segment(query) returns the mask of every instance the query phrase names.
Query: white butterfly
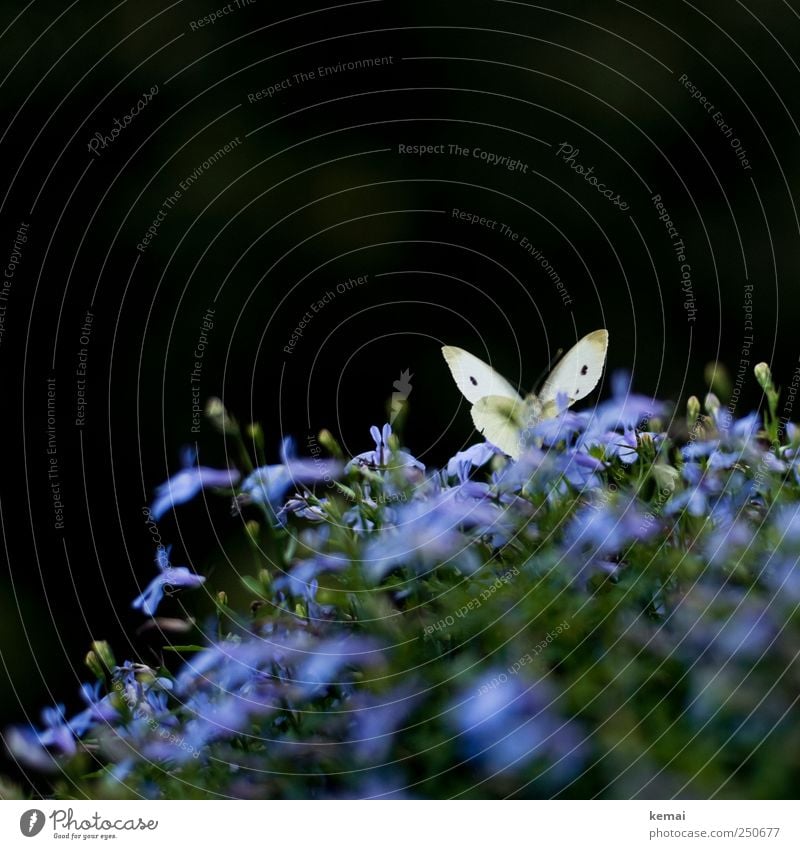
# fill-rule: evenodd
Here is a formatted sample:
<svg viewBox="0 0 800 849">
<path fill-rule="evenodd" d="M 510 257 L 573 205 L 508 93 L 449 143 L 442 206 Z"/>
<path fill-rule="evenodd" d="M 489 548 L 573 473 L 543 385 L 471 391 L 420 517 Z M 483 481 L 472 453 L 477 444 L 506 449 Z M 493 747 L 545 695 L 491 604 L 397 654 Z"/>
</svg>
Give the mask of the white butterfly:
<svg viewBox="0 0 800 849">
<path fill-rule="evenodd" d="M 566 396 L 568 406 L 588 395 L 599 382 L 605 362 L 608 344 L 608 331 L 601 329 L 586 335 L 561 359 L 546 379 L 539 394 L 532 393 L 523 399 L 511 384 L 484 362 L 461 348 L 450 346 L 443 347 L 442 352 L 460 391 L 472 404 L 471 415 L 476 428 L 490 442 L 516 460 L 525 448 L 523 433 L 542 419 L 554 417 L 558 412 L 557 400 L 559 395 Z"/>
</svg>

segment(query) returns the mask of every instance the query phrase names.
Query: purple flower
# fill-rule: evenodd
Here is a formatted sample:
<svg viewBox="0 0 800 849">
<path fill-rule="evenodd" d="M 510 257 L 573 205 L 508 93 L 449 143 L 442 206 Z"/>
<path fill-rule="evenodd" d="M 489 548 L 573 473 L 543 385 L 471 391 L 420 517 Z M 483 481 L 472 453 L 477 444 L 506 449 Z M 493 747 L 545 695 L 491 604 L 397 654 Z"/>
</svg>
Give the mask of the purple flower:
<svg viewBox="0 0 800 849">
<path fill-rule="evenodd" d="M 752 660 L 761 657 L 771 644 L 778 629 L 768 606 L 764 606 L 763 601 L 752 596 L 752 592 L 728 586 L 722 588 L 696 583 L 690 589 L 660 629 L 669 636 L 670 653 L 677 647 L 694 662 L 707 651 L 715 665 L 737 657 Z"/>
<path fill-rule="evenodd" d="M 780 537 L 780 544 L 782 548 L 788 545 L 795 549 L 800 545 L 800 504 L 794 503 L 790 505 L 783 505 L 773 509 L 773 526 L 776 532 Z"/>
<path fill-rule="evenodd" d="M 350 562 L 347 558 L 321 554 L 315 557 L 298 562 L 291 570 L 278 578 L 275 582 L 276 588 L 286 591 L 291 595 L 309 600 L 313 599 L 318 583 L 318 576 L 323 573 L 340 572 L 347 568 Z"/>
<path fill-rule="evenodd" d="M 712 412 L 718 431 L 718 437 L 692 442 L 682 448 L 682 456 L 689 461 L 707 460 L 708 469 L 721 471 L 732 469 L 736 464 L 745 462 L 753 464 L 762 461 L 772 471 L 784 471 L 782 464 L 770 451 L 764 452 L 757 445 L 756 437 L 761 425 L 760 413 L 752 412 L 740 420 L 732 420 L 726 410 L 724 414 L 716 407 Z"/>
<path fill-rule="evenodd" d="M 503 533 L 511 527 L 509 517 L 499 506 L 487 501 L 474 501 L 458 496 L 458 487 L 443 492 L 427 501 L 414 501 L 398 509 L 395 527 L 382 527 L 381 533 L 370 542 L 365 553 L 366 569 L 374 581 L 378 582 L 397 565 L 411 565 L 419 571 L 425 571 L 450 562 L 467 572 L 475 572 L 481 565 L 481 560 L 474 546 L 474 539 L 485 534 Z"/>
<path fill-rule="evenodd" d="M 604 455 L 608 460 L 616 458 L 627 465 L 635 463 L 638 459 L 638 443 L 637 432 L 632 428 L 625 428 L 622 434 L 615 431 L 608 431 L 601 434 L 596 432 L 584 438 L 583 443 L 586 447 L 602 447 Z"/>
<path fill-rule="evenodd" d="M 303 495 L 297 494 L 285 503 L 277 513 L 277 519 L 280 524 L 285 524 L 288 515 L 292 514 L 309 521 L 318 522 L 323 521 L 329 517 L 325 509 L 328 504 L 327 499 L 322 499 L 315 503 L 310 502 L 310 492 Z"/>
<path fill-rule="evenodd" d="M 280 686 L 285 694 L 290 687 L 296 696 L 309 697 L 328 685 L 343 683 L 340 679 L 349 665 L 372 666 L 383 662 L 382 652 L 376 644 L 361 638 L 315 639 L 307 633 L 299 632 L 271 639 L 254 637 L 240 643 L 217 643 L 194 657 L 178 675 L 177 694 L 188 701 L 190 707 L 199 703 L 208 704 L 204 698 L 198 703 L 198 693 L 208 692 L 217 704 L 231 693 L 239 694 L 241 698 L 233 700 L 233 714 L 262 709 L 267 694 L 277 710 L 282 694 L 275 688 Z M 247 696 L 251 697 L 251 707 L 247 706 Z"/>
<path fill-rule="evenodd" d="M 357 693 L 349 705 L 354 717 L 351 723 L 348 743 L 353 748 L 356 757 L 361 763 L 378 762 L 387 758 L 394 742 L 395 736 L 407 720 L 414 706 L 420 699 L 414 692 L 414 688 L 406 681 L 401 687 L 378 695 L 367 692 Z"/>
<path fill-rule="evenodd" d="M 479 443 L 459 452 L 449 460 L 446 471 L 447 477 L 461 477 L 462 470 L 465 463 L 468 464 L 469 469 L 475 468 L 479 468 L 487 463 L 493 456 L 498 455 L 502 456 L 503 452 L 491 443 L 487 442 Z"/>
<path fill-rule="evenodd" d="M 315 458 L 300 459 L 295 456 L 294 441 L 289 436 L 283 440 L 280 453 L 281 463 L 260 467 L 253 472 L 242 482 L 240 501 L 267 504 L 277 513 L 286 493 L 292 486 L 326 482 L 332 483 L 333 479 L 341 473 L 341 464 L 334 460 Z"/>
<path fill-rule="evenodd" d="M 672 496 L 665 508 L 665 513 L 670 516 L 674 516 L 685 510 L 690 515 L 696 517 L 706 515 L 709 509 L 708 493 L 704 487 L 698 485 Z"/>
<path fill-rule="evenodd" d="M 344 637 L 318 641 L 312 651 L 304 652 L 297 660 L 291 682 L 294 687 L 299 688 L 299 693 L 304 698 L 311 698 L 322 693 L 330 687 L 337 685 L 347 685 L 351 679 L 349 668 L 355 666 L 362 668 L 373 668 L 384 664 L 383 649 L 371 640 L 360 637 Z"/>
<path fill-rule="evenodd" d="M 375 449 L 358 455 L 351 460 L 345 468 L 346 473 L 357 467 L 364 466 L 373 470 L 412 467 L 424 472 L 426 467 L 409 453 L 401 450 L 392 451 L 389 445 L 389 440 L 392 434 L 391 424 L 386 423 L 381 431 L 374 425 L 369 429 L 375 444 Z"/>
<path fill-rule="evenodd" d="M 41 732 L 32 727 L 11 727 L 6 736 L 6 742 L 12 754 L 30 766 L 44 770 L 52 770 L 55 766 L 54 755 L 72 756 L 77 752 L 77 743 L 75 735 L 65 717 L 65 709 L 63 703 L 53 707 L 44 708 L 41 714 L 44 728 Z"/>
<path fill-rule="evenodd" d="M 568 485 L 580 489 L 593 489 L 602 485 L 598 473 L 605 469 L 605 463 L 585 452 L 582 447 L 560 450 L 552 449 L 545 451 L 539 448 L 533 447 L 526 450 L 515 463 L 511 463 L 494 476 L 494 483 L 501 493 L 515 493 L 522 494 L 545 493 L 552 498 L 567 493 Z"/>
<path fill-rule="evenodd" d="M 93 684 L 84 683 L 81 687 L 81 696 L 88 707 L 69 721 L 70 728 L 77 737 L 81 737 L 96 723 L 100 724 L 109 722 L 119 717 L 119 712 L 112 702 L 111 695 L 100 696 L 101 682 L 97 681 Z"/>
<path fill-rule="evenodd" d="M 800 601 L 800 557 L 793 553 L 791 554 L 781 554 L 771 557 L 765 570 L 765 579 L 768 585 L 778 597 L 785 597 L 795 603 Z"/>
<path fill-rule="evenodd" d="M 568 444 L 585 428 L 585 416 L 562 408 L 561 413 L 557 416 L 539 421 L 527 431 L 529 445 L 532 439 L 534 445 L 540 443 L 546 446 L 555 446 L 562 441 Z M 563 396 L 559 395 L 559 399 Z"/>
<path fill-rule="evenodd" d="M 631 393 L 631 374 L 624 371 L 618 371 L 611 377 L 612 398 L 597 405 L 594 411 L 577 414 L 584 417 L 587 424 L 587 430 L 602 433 L 620 428 L 631 429 L 640 427 L 654 416 L 662 415 L 666 410 L 666 405 L 649 397 Z"/>
<path fill-rule="evenodd" d="M 45 730 L 38 734 L 41 744 L 53 748 L 64 754 L 70 755 L 75 753 L 76 749 L 75 737 L 66 720 L 64 705 L 60 704 L 54 707 L 44 708 L 42 712 L 42 718 Z"/>
<path fill-rule="evenodd" d="M 752 442 L 761 426 L 761 416 L 756 410 L 740 419 L 734 421 L 729 414 L 725 414 L 721 409 L 714 409 L 713 417 L 718 428 L 728 442 L 741 445 Z"/>
<path fill-rule="evenodd" d="M 174 588 L 197 588 L 204 583 L 205 577 L 192 573 L 186 566 L 173 567 L 169 561 L 171 546 L 165 548 L 161 547 L 157 550 L 155 560 L 160 572 L 151 582 L 148 586 L 132 603 L 133 609 L 141 609 L 146 616 L 154 616 L 167 587 Z"/>
<path fill-rule="evenodd" d="M 153 519 L 157 522 L 171 507 L 188 502 L 206 487 L 233 487 L 239 479 L 240 473 L 234 469 L 219 470 L 194 464 L 196 459 L 192 450 L 184 453 L 182 470 L 157 487 L 155 499 L 150 509 Z"/>
<path fill-rule="evenodd" d="M 187 752 L 183 759 L 187 759 L 189 753 L 198 752 L 215 740 L 228 738 L 247 729 L 255 718 L 266 716 L 278 709 L 279 705 L 277 695 L 272 693 L 272 689 L 268 684 L 260 695 L 256 690 L 232 692 L 201 692 L 194 695 L 187 705 L 194 717 L 186 722 L 181 732 L 188 744 L 185 748 Z M 181 756 L 168 747 L 162 746 L 162 760 L 174 760 Z"/>
<path fill-rule="evenodd" d="M 695 441 L 688 444 L 681 449 L 681 454 L 684 459 L 690 462 L 695 462 L 708 457 L 720 447 L 720 439 L 713 439 L 711 440 Z"/>
<path fill-rule="evenodd" d="M 600 479 L 596 476 L 598 472 L 605 470 L 605 464 L 601 461 L 580 449 L 572 451 L 563 451 L 557 456 L 556 465 L 557 469 L 572 486 L 579 489 L 593 489 L 600 485 Z"/>
<path fill-rule="evenodd" d="M 602 558 L 621 552 L 633 542 L 646 540 L 656 531 L 656 524 L 638 510 L 632 501 L 627 503 L 590 505 L 577 511 L 567 530 L 566 537 L 568 543 L 580 550 L 588 550 Z"/>
<path fill-rule="evenodd" d="M 753 530 L 748 523 L 729 511 L 723 511 L 716 505 L 712 513 L 723 513 L 724 521 L 717 520 L 717 524 L 703 541 L 701 547 L 709 567 L 715 567 L 727 572 L 734 570 L 737 560 L 737 552 L 747 548 L 753 544 Z"/>
<path fill-rule="evenodd" d="M 366 517 L 360 505 L 355 505 L 343 513 L 342 517 L 342 521 L 345 526 L 351 528 L 358 534 L 363 534 L 373 531 L 376 525 L 374 521 Z"/>
<path fill-rule="evenodd" d="M 43 744 L 37 731 L 31 727 L 17 726 L 12 726 L 5 734 L 6 743 L 11 755 L 29 766 L 42 771 L 52 771 L 56 769 L 57 765 L 55 754 L 51 752 Z"/>
<path fill-rule="evenodd" d="M 527 449 L 516 462 L 510 463 L 492 477 L 494 482 L 500 492 L 521 493 L 534 492 L 544 488 L 545 482 L 554 478 L 556 474 L 554 453 L 547 453 L 536 447 Z"/>
<path fill-rule="evenodd" d="M 473 480 L 470 477 L 473 467 L 469 459 L 467 458 L 461 460 L 459 465 L 455 470 L 458 480 L 458 486 L 452 487 L 452 491 L 460 497 L 471 499 L 481 499 L 490 497 L 492 493 L 492 489 L 489 484 Z M 452 458 L 448 466 L 448 472 L 444 477 L 448 477 L 450 468 L 453 464 Z"/>
</svg>

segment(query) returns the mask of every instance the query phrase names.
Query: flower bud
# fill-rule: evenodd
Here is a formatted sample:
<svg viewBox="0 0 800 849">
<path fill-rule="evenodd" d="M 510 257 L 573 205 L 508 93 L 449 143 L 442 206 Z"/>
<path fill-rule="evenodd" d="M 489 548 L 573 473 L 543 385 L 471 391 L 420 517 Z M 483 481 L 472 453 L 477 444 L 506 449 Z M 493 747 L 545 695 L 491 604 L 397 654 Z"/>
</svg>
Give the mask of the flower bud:
<svg viewBox="0 0 800 849">
<path fill-rule="evenodd" d="M 109 670 L 113 669 L 117 666 L 115 658 L 108 642 L 106 641 L 93 641 L 91 645 L 91 650 L 105 667 Z"/>
<path fill-rule="evenodd" d="M 257 542 L 259 537 L 260 530 L 260 526 L 259 522 L 252 520 L 248 520 L 245 524 L 245 529 L 248 536 L 252 541 Z"/>
<path fill-rule="evenodd" d="M 230 415 L 227 411 L 222 401 L 217 397 L 211 397 L 207 402 L 205 410 L 205 414 L 211 425 L 220 432 L 231 435 L 235 435 L 239 433 L 239 428 L 237 422 Z"/>
<path fill-rule="evenodd" d="M 732 391 L 731 380 L 727 370 L 724 365 L 718 362 L 712 362 L 707 364 L 704 374 L 705 378 L 710 390 L 719 397 L 729 399 Z"/>
<path fill-rule="evenodd" d="M 351 488 L 334 480 L 334 484 L 337 490 L 343 494 L 348 500 L 355 502 L 360 500 L 360 495 L 357 493 L 356 488 Z"/>
<path fill-rule="evenodd" d="M 324 429 L 319 432 L 318 441 L 322 447 L 326 449 L 330 454 L 338 459 L 342 459 L 344 455 L 338 442 L 329 430 Z"/>
<path fill-rule="evenodd" d="M 104 679 L 106 671 L 103 665 L 94 651 L 89 651 L 85 658 L 85 664 L 95 676 L 97 679 Z"/>
<path fill-rule="evenodd" d="M 653 477 L 660 491 L 663 492 L 666 490 L 672 492 L 675 488 L 680 477 L 678 470 L 672 466 L 662 463 L 656 463 L 651 468 Z"/>
<path fill-rule="evenodd" d="M 766 392 L 774 391 L 772 379 L 771 371 L 767 363 L 761 362 L 754 367 L 754 372 L 756 379 L 761 387 Z"/>
<path fill-rule="evenodd" d="M 250 440 L 257 450 L 263 452 L 264 448 L 264 435 L 262 426 L 258 423 L 251 423 L 247 425 L 245 432 L 248 439 Z"/>
</svg>

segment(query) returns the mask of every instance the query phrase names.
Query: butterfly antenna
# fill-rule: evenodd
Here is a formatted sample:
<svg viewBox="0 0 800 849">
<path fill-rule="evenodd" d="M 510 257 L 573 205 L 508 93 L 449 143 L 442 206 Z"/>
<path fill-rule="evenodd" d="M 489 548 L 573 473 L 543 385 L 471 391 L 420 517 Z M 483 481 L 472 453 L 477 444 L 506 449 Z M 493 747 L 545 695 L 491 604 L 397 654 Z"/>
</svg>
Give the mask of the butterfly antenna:
<svg viewBox="0 0 800 849">
<path fill-rule="evenodd" d="M 548 365 L 540 374 L 535 384 L 535 392 L 539 390 L 544 379 L 552 370 L 555 364 L 564 352 L 564 348 L 559 348 L 550 360 Z"/>
</svg>

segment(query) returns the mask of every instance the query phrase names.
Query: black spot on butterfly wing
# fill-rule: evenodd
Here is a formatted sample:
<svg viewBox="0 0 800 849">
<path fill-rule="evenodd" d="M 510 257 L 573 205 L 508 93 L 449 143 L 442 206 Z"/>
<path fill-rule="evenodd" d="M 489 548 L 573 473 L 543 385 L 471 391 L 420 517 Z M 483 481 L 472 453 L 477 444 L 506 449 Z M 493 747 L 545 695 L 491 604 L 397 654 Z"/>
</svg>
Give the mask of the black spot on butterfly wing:
<svg viewBox="0 0 800 849">
<path fill-rule="evenodd" d="M 477 386 L 478 384 L 478 382 L 476 378 L 472 376 L 470 376 L 470 383 L 471 381 L 472 385 Z"/>
<path fill-rule="evenodd" d="M 588 365 L 583 365 L 581 369 L 581 375 L 586 375 L 588 371 Z"/>
</svg>

